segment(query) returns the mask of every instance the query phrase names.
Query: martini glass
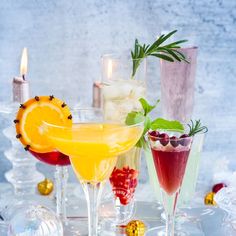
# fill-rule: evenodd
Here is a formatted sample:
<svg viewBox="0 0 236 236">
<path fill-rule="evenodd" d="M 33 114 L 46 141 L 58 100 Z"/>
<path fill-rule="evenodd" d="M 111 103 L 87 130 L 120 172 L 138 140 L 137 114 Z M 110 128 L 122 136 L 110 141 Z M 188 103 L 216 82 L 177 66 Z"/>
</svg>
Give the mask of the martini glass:
<svg viewBox="0 0 236 236">
<path fill-rule="evenodd" d="M 130 126 L 118 123 L 109 123 L 96 116 L 96 112 L 94 112 L 93 116 L 86 116 L 86 109 L 78 109 L 73 117 L 73 123 L 72 127 L 56 126 L 52 124 L 44 123 L 43 132 L 48 139 L 54 146 L 59 151 L 69 156 L 73 169 L 83 188 L 86 198 L 88 209 L 88 236 L 98 236 L 98 229 L 97 225 L 98 221 L 98 208 L 104 184 L 111 174 L 115 166 L 117 160 L 117 156 L 131 149 L 138 141 L 143 131 L 143 123 Z M 82 121 L 76 117 L 84 116 L 83 117 Z"/>
<path fill-rule="evenodd" d="M 179 194 L 185 172 L 186 167 L 191 147 L 192 141 L 192 137 L 179 138 L 173 142 L 162 138 L 151 136 L 149 133 L 148 138 L 152 153 L 154 165 L 160 186 L 161 190 L 161 199 L 164 209 L 165 213 L 166 225 L 165 227 L 157 227 L 157 235 L 174 236 L 174 224 L 175 212 Z M 171 134 L 170 135 L 180 136 L 181 135 Z"/>
</svg>

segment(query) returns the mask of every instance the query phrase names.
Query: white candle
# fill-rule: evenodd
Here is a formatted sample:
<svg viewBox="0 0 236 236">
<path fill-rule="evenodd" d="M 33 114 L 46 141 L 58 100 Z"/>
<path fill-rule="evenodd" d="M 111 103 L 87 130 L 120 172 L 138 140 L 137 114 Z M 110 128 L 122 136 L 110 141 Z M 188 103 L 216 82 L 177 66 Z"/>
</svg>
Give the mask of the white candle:
<svg viewBox="0 0 236 236">
<path fill-rule="evenodd" d="M 26 79 L 26 78 L 28 63 L 27 48 L 24 48 L 22 54 L 20 68 L 20 76 L 16 77 L 13 78 L 12 86 L 13 92 L 13 101 L 16 102 L 23 103 L 27 100 L 29 99 L 29 83 Z"/>
<path fill-rule="evenodd" d="M 113 61 L 110 59 L 108 59 L 107 75 L 107 79 L 110 80 L 112 78 L 113 66 Z"/>
</svg>

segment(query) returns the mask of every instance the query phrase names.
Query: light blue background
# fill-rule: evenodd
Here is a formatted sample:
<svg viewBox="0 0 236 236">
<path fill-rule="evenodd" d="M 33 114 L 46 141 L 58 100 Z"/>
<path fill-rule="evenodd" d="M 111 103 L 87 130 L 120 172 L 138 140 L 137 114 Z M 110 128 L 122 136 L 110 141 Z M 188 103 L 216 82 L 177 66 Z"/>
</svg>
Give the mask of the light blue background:
<svg viewBox="0 0 236 236">
<path fill-rule="evenodd" d="M 29 69 L 28 78 L 31 84 L 32 95 L 53 94 L 72 103 L 79 100 L 85 104 L 91 104 L 92 81 L 100 79 L 100 54 L 111 51 L 122 51 L 131 48 L 136 37 L 143 42 L 152 42 L 161 31 L 179 30 L 177 38 L 186 38 L 199 47 L 198 67 L 196 84 L 195 117 L 200 117 L 209 128 L 209 132 L 206 140 L 204 160 L 214 164 L 214 159 L 225 157 L 233 160 L 236 156 L 235 152 L 236 126 L 236 101 L 235 97 L 236 91 L 236 1 L 228 0 L 202 0 L 198 1 L 192 0 L 118 0 L 8 0 L 1 0 L 0 5 L 0 101 L 7 101 L 11 99 L 11 85 L 12 77 L 19 74 L 19 64 L 22 48 L 26 46 L 29 51 Z M 159 75 L 159 64 L 155 61 L 150 61 L 149 93 L 151 98 L 154 99 L 160 96 Z M 9 148 L 9 142 L 0 134 L 0 182 L 4 179 L 4 172 L 10 168 L 10 163 L 3 157 L 3 151 Z M 1 130 L 7 123 L 1 118 Z M 51 169 L 47 167 L 43 172 L 47 172 Z"/>
</svg>

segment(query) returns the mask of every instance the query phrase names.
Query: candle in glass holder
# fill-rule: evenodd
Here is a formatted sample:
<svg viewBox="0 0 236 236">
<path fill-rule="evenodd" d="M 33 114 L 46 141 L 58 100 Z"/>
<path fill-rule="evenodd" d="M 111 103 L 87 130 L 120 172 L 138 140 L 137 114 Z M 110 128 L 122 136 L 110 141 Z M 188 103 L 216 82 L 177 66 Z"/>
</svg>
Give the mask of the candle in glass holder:
<svg viewBox="0 0 236 236">
<path fill-rule="evenodd" d="M 16 77 L 13 78 L 12 87 L 13 91 L 13 102 L 23 103 L 27 100 L 29 99 L 29 83 L 26 79 L 26 76 L 28 63 L 27 48 L 24 48 L 22 54 L 20 68 L 20 76 Z"/>
<path fill-rule="evenodd" d="M 101 106 L 101 86 L 102 86 L 101 82 L 94 82 L 93 85 L 93 107 L 100 108 Z"/>
</svg>

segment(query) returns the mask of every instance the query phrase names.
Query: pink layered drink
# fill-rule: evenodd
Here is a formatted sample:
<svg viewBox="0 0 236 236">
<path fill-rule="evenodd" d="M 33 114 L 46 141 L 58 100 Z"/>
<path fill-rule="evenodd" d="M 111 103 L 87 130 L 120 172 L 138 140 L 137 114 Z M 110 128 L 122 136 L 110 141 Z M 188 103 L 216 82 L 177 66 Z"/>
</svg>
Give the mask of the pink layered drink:
<svg viewBox="0 0 236 236">
<path fill-rule="evenodd" d="M 197 59 L 197 47 L 193 47 L 189 48 L 182 48 L 177 50 L 183 54 L 184 54 L 189 63 L 185 62 L 177 62 L 179 61 L 171 62 L 161 60 L 160 68 L 161 88 L 161 96 L 162 108 L 163 116 L 168 119 L 173 120 L 178 120 L 182 122 L 186 122 L 190 120 L 192 115 L 194 102 L 194 89 L 196 69 Z"/>
</svg>

